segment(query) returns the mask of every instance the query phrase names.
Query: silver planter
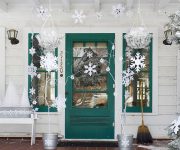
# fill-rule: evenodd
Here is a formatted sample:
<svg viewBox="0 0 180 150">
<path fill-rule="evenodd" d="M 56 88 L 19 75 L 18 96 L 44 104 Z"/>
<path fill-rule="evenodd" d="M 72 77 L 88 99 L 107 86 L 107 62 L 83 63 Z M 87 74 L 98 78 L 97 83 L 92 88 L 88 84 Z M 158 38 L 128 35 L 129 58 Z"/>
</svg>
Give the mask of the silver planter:
<svg viewBox="0 0 180 150">
<path fill-rule="evenodd" d="M 133 150 L 133 135 L 129 134 L 131 135 L 122 135 L 118 134 L 117 136 L 119 148 L 121 150 Z"/>
<path fill-rule="evenodd" d="M 47 150 L 55 150 L 57 148 L 58 140 L 58 133 L 44 133 L 43 136 L 43 141 L 44 149 Z"/>
</svg>

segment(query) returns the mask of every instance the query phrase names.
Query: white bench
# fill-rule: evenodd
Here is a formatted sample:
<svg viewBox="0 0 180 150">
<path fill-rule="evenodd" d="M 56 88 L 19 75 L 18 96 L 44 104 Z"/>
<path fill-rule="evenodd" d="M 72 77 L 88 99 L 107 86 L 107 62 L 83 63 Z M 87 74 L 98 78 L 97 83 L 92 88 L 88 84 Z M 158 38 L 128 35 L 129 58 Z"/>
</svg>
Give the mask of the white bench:
<svg viewBox="0 0 180 150">
<path fill-rule="evenodd" d="M 31 125 L 31 145 L 35 144 L 35 140 L 36 126 L 36 122 L 37 118 L 31 117 L 33 118 L 0 118 L 0 124 L 25 124 L 23 125 L 27 124 Z"/>
</svg>

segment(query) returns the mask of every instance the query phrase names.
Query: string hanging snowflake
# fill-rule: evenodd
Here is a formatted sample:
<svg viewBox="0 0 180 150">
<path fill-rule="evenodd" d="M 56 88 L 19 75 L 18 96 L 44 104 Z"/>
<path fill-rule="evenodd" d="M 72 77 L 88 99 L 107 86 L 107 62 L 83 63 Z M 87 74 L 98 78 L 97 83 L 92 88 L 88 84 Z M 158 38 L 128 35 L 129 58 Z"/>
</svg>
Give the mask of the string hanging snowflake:
<svg viewBox="0 0 180 150">
<path fill-rule="evenodd" d="M 112 14 L 116 17 L 118 17 L 122 15 L 123 13 L 124 15 L 125 10 L 125 6 L 121 4 L 117 4 L 117 5 L 112 6 Z"/>
<path fill-rule="evenodd" d="M 88 65 L 84 65 L 85 71 L 83 72 L 90 75 L 88 76 L 92 76 L 92 74 L 97 72 L 95 68 L 96 68 L 96 65 L 92 64 L 92 62 L 88 62 L 90 63 Z"/>
<path fill-rule="evenodd" d="M 35 72 L 37 71 L 37 67 L 33 65 L 35 64 L 31 63 L 32 64 L 28 66 L 28 75 L 32 76 L 31 77 L 31 79 L 38 74 Z"/>
<path fill-rule="evenodd" d="M 134 70 L 138 73 L 141 69 L 145 68 L 145 62 L 144 64 L 145 57 L 143 54 L 142 57 L 138 51 L 135 56 L 131 58 L 131 62 L 130 67 L 132 69 L 136 69 Z"/>
<path fill-rule="evenodd" d="M 125 87 L 129 86 L 130 82 L 134 79 L 133 74 L 134 76 L 134 72 L 129 68 L 126 69 L 128 70 L 124 70 L 122 76 L 122 84 L 126 86 Z"/>
<path fill-rule="evenodd" d="M 35 53 L 35 49 L 32 47 L 33 48 L 29 49 L 29 53 L 33 56 Z"/>
<path fill-rule="evenodd" d="M 180 117 L 179 115 L 178 119 L 173 121 L 170 126 L 170 129 L 173 130 L 173 131 L 176 135 L 177 133 L 180 129 Z"/>
<path fill-rule="evenodd" d="M 74 22 L 75 24 L 80 23 L 82 24 L 83 23 L 83 19 L 87 18 L 86 17 L 86 15 L 84 15 L 83 10 L 77 11 L 79 10 L 75 10 L 75 12 L 72 16 L 72 17 L 74 20 Z"/>
<path fill-rule="evenodd" d="M 40 65 L 41 67 L 46 69 L 46 71 L 51 72 L 49 71 L 57 70 L 58 69 L 57 58 L 58 57 L 54 56 L 54 54 L 50 52 L 49 52 L 44 56 L 39 57 L 41 58 L 40 63 Z"/>
<path fill-rule="evenodd" d="M 46 20 L 50 15 L 50 14 L 47 8 L 46 8 L 41 5 L 42 6 L 37 7 L 36 9 L 37 17 L 41 18 L 42 20 Z"/>
</svg>

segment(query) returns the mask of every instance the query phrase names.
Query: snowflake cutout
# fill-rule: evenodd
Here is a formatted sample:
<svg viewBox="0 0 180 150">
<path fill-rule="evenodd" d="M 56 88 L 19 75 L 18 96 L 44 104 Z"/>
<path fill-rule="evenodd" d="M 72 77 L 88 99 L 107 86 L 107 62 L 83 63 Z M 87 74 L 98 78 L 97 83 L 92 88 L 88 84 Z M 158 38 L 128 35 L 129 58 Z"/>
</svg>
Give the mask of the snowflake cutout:
<svg viewBox="0 0 180 150">
<path fill-rule="evenodd" d="M 41 67 L 46 69 L 46 71 L 51 72 L 49 71 L 57 70 L 58 69 L 57 58 L 57 57 L 52 54 L 54 53 L 49 52 L 44 56 L 39 57 L 41 58 L 40 63 L 40 65 Z"/>
<path fill-rule="evenodd" d="M 50 141 L 52 140 L 46 139 L 45 140 L 45 145 L 50 146 L 52 142 Z"/>
<path fill-rule="evenodd" d="M 97 20 L 101 20 L 103 16 L 102 13 L 103 12 L 96 12 L 96 16 Z"/>
<path fill-rule="evenodd" d="M 32 76 L 31 77 L 31 79 L 38 74 L 35 72 L 37 71 L 37 67 L 35 66 L 34 65 L 32 62 L 30 66 L 28 66 L 28 75 Z"/>
<path fill-rule="evenodd" d="M 106 70 L 108 72 L 110 72 L 110 67 L 107 67 Z"/>
<path fill-rule="evenodd" d="M 41 6 L 36 8 L 37 16 L 38 17 L 42 19 L 42 20 L 46 20 L 50 15 L 48 10 L 49 9 L 45 8 L 41 5 Z"/>
<path fill-rule="evenodd" d="M 70 77 L 73 81 L 74 79 L 74 75 L 71 75 Z"/>
<path fill-rule="evenodd" d="M 129 140 L 125 139 L 123 140 L 122 141 L 122 146 L 126 147 L 129 146 Z"/>
<path fill-rule="evenodd" d="M 130 82 L 135 78 L 133 78 L 134 72 L 129 68 L 126 69 L 128 70 L 124 70 L 122 76 L 122 84 L 126 86 L 125 87 L 129 86 Z"/>
<path fill-rule="evenodd" d="M 102 57 L 100 60 L 100 64 L 101 62 L 103 64 L 105 61 Z"/>
<path fill-rule="evenodd" d="M 75 10 L 75 12 L 72 16 L 72 17 L 74 20 L 74 22 L 75 24 L 80 23 L 82 24 L 83 23 L 83 19 L 87 18 L 86 17 L 86 15 L 84 15 L 83 10 L 77 11 L 79 10 Z"/>
<path fill-rule="evenodd" d="M 29 91 L 30 94 L 33 95 L 36 93 L 34 88 L 32 87 Z"/>
<path fill-rule="evenodd" d="M 142 57 L 138 51 L 135 56 L 136 57 L 131 58 L 131 62 L 130 67 L 132 69 L 136 69 L 134 70 L 138 73 L 141 69 L 145 68 L 145 63 L 144 62 L 145 58 L 144 54 Z"/>
<path fill-rule="evenodd" d="M 125 7 L 121 4 L 116 4 L 118 5 L 114 5 L 112 8 L 112 13 L 115 17 L 119 17 L 120 16 L 124 13 L 125 9 Z"/>
<path fill-rule="evenodd" d="M 90 61 L 88 65 L 84 65 L 85 71 L 83 72 L 90 75 L 88 76 L 92 76 L 92 74 L 97 72 L 95 68 L 96 68 L 96 65 L 93 65 Z"/>
<path fill-rule="evenodd" d="M 35 101 L 34 99 L 32 102 L 33 105 L 36 105 L 37 103 L 36 99 Z"/>
<path fill-rule="evenodd" d="M 177 134 L 177 133 L 180 129 L 180 115 L 177 120 L 174 120 L 171 124 L 170 128 L 174 131 L 175 134 Z"/>
<path fill-rule="evenodd" d="M 29 53 L 33 56 L 35 53 L 35 49 L 32 47 L 33 48 L 29 49 Z"/>
<path fill-rule="evenodd" d="M 92 58 L 93 57 L 93 53 L 92 52 L 88 52 L 87 55 L 88 58 Z"/>
</svg>

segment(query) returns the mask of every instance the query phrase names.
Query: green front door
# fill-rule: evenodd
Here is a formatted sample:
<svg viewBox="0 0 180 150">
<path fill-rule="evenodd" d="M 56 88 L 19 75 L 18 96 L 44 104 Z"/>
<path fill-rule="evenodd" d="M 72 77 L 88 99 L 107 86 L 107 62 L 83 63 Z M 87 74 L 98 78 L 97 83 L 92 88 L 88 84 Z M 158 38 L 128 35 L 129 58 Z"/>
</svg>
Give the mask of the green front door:
<svg viewBox="0 0 180 150">
<path fill-rule="evenodd" d="M 66 101 L 65 124 L 65 138 L 70 139 L 114 139 L 114 56 L 115 52 L 113 47 L 115 35 L 112 33 L 92 33 L 88 34 L 84 33 L 79 34 L 75 33 L 73 34 L 66 34 L 66 95 L 67 101 Z"/>
</svg>

